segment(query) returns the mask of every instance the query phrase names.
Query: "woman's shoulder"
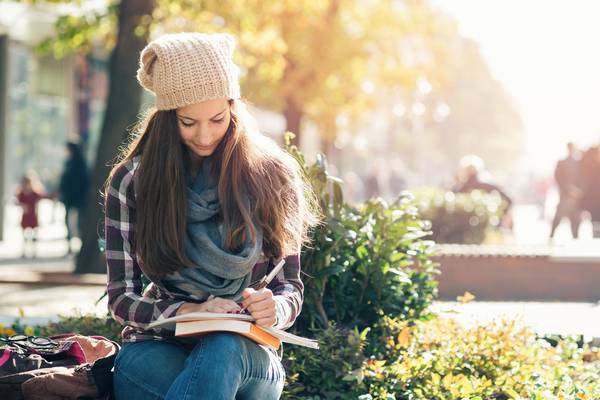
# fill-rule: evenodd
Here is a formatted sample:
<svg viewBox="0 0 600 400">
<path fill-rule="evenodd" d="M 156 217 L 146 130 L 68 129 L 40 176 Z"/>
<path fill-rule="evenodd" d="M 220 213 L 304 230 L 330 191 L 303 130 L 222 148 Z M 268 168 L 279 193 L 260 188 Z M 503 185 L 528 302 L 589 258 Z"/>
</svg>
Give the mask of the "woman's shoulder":
<svg viewBox="0 0 600 400">
<path fill-rule="evenodd" d="M 136 156 L 126 161 L 121 163 L 115 170 L 112 175 L 110 182 L 110 186 L 114 189 L 120 192 L 126 192 L 133 184 L 136 170 L 138 169 L 140 158 L 140 156 Z"/>
</svg>

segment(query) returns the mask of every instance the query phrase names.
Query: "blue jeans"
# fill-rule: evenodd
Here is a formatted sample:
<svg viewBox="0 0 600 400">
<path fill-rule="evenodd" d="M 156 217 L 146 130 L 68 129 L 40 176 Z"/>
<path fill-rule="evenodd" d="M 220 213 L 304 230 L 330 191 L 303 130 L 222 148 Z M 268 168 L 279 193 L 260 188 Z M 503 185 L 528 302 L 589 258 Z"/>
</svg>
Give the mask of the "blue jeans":
<svg viewBox="0 0 600 400">
<path fill-rule="evenodd" d="M 240 335 L 224 332 L 216 332 L 207 335 L 191 346 L 185 346 L 177 343 L 151 340 L 124 344 L 115 361 L 114 380 L 114 392 L 117 400 L 142 400 L 165 399 L 169 400 L 206 399 L 214 400 L 279 399 L 284 386 L 285 372 L 276 354 L 261 347 L 254 342 Z"/>
</svg>

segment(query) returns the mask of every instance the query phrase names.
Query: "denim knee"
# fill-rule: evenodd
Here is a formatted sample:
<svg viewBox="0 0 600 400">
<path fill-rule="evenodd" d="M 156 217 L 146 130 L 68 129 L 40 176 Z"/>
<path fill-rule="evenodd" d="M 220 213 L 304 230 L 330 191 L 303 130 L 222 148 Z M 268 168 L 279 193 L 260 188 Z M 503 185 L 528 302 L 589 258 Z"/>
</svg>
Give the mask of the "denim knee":
<svg viewBox="0 0 600 400">
<path fill-rule="evenodd" d="M 178 377 L 168 392 L 167 399 L 230 399 L 237 398 L 241 400 L 250 399 L 270 400 L 279 398 L 282 390 L 285 378 L 285 373 L 277 356 L 244 336 L 227 332 L 213 332 L 202 337 L 190 354 L 186 361 L 184 370 Z"/>
<path fill-rule="evenodd" d="M 237 334 L 228 332 L 213 332 L 202 337 L 198 344 L 194 348 L 190 354 L 188 362 L 195 362 L 199 363 L 208 362 L 225 370 L 241 370 L 243 367 L 246 350 L 244 342 L 245 338 Z"/>
<path fill-rule="evenodd" d="M 228 374 L 238 372 L 242 380 L 249 379 L 262 379 L 273 380 L 284 379 L 285 373 L 278 358 L 275 353 L 267 350 L 253 341 L 241 335 L 228 332 L 214 332 L 202 338 L 201 342 L 197 344 L 192 353 L 190 358 L 199 363 L 209 362 L 218 365 L 217 369 L 221 369 L 221 373 Z"/>
<path fill-rule="evenodd" d="M 201 338 L 202 346 L 206 349 L 233 353 L 236 354 L 241 355 L 245 348 L 244 337 L 238 334 L 229 332 L 213 332 Z"/>
<path fill-rule="evenodd" d="M 183 368 L 187 354 L 183 349 L 173 344 L 159 341 L 143 341 L 145 342 L 128 343 L 124 344 L 115 361 L 114 384 L 115 395 L 117 399 L 133 400 L 142 399 L 163 399 L 172 383 Z"/>
</svg>

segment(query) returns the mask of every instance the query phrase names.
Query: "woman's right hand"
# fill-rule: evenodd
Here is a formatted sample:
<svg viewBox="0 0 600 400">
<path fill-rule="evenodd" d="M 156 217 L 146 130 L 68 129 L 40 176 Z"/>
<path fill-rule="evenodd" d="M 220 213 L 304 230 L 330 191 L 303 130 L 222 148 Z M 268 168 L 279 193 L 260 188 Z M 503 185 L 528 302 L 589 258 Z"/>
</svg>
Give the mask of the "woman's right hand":
<svg viewBox="0 0 600 400">
<path fill-rule="evenodd" d="M 190 303 L 186 302 L 179 308 L 176 314 L 177 315 L 185 314 L 193 312 L 203 312 L 226 313 L 235 313 L 240 312 L 241 308 L 235 301 L 218 297 L 209 298 L 209 299 L 202 303 Z"/>
</svg>

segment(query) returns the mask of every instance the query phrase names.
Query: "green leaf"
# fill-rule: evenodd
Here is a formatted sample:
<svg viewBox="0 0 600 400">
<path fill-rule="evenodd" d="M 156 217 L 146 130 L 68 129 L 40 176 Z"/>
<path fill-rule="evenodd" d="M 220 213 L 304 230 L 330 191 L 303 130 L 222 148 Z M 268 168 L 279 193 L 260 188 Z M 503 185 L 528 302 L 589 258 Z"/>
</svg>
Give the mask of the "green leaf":
<svg viewBox="0 0 600 400">
<path fill-rule="evenodd" d="M 340 183 L 334 182 L 332 186 L 333 186 L 334 198 L 334 206 L 339 210 L 343 205 L 343 196 L 341 187 Z"/>
<path fill-rule="evenodd" d="M 367 327 L 360 332 L 360 337 L 362 341 L 366 340 L 367 336 L 367 335 L 371 329 L 370 327 Z"/>
<path fill-rule="evenodd" d="M 363 259 L 368 255 L 368 251 L 367 248 L 361 245 L 356 248 L 356 254 L 359 259 Z"/>
</svg>

